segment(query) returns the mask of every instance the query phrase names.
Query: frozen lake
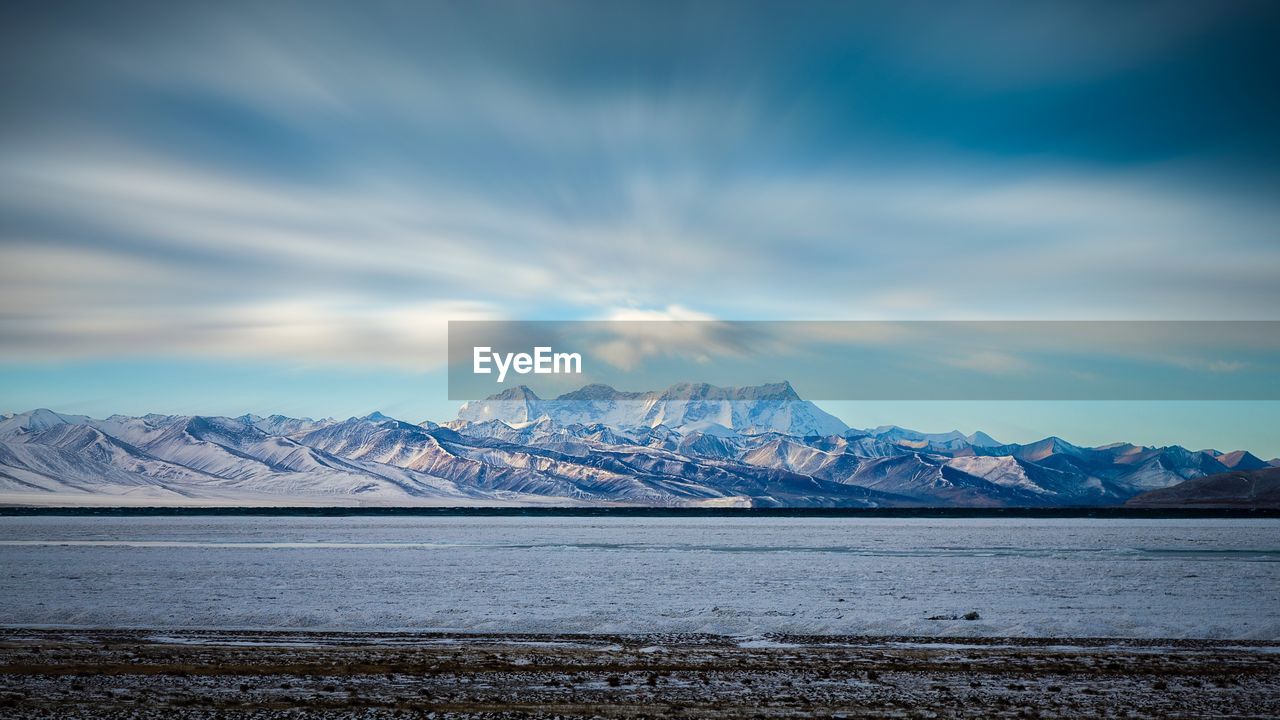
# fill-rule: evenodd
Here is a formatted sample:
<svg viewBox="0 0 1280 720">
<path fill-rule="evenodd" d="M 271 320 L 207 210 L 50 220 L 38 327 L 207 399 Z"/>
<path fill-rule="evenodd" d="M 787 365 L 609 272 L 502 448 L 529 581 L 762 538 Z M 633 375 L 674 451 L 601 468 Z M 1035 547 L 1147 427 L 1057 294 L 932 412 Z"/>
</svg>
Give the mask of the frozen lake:
<svg viewBox="0 0 1280 720">
<path fill-rule="evenodd" d="M 967 519 L 679 517 L 186 517 L 0 517 L 0 625 L 244 629 L 303 629 L 477 632 L 706 632 L 749 636 L 770 633 L 960 636 L 1101 636 L 1280 640 L 1280 519 Z"/>
</svg>

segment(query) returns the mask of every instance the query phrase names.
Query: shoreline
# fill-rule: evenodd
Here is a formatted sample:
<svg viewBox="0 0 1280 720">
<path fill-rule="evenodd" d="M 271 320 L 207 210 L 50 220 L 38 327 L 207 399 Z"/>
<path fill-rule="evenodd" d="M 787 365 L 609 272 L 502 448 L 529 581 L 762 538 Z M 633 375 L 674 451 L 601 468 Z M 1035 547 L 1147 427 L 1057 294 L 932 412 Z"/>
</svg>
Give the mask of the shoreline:
<svg viewBox="0 0 1280 720">
<path fill-rule="evenodd" d="M 1280 519 L 1280 507 L 1257 506 L 1189 505 L 1173 507 L 1141 507 L 1121 505 L 1038 507 L 765 507 L 692 506 L 672 507 L 625 505 L 426 505 L 362 505 L 300 504 L 246 505 L 238 504 L 132 505 L 83 504 L 78 505 L 0 503 L 0 517 L 173 517 L 196 516 L 314 517 L 522 517 L 649 518 L 784 518 L 999 519 Z"/>
<path fill-rule="evenodd" d="M 759 647 L 812 647 L 851 648 L 900 645 L 954 648 L 1047 648 L 1088 650 L 1105 648 L 1194 650 L 1214 648 L 1280 654 L 1280 640 L 1170 637 L 964 635 L 925 635 L 811 634 L 780 632 L 749 634 L 698 632 L 554 632 L 357 630 L 312 628 L 237 628 L 221 629 L 181 626 L 128 626 L 0 624 L 0 649 L 24 638 L 39 642 L 53 640 L 72 642 L 79 640 L 152 642 L 162 645 L 167 643 L 148 638 L 174 638 L 187 645 L 261 642 L 265 646 L 304 646 L 331 647 L 349 644 L 364 645 L 391 644 L 407 646 L 453 643 L 525 643 L 558 642 L 586 645 L 624 645 L 665 643 L 683 646 L 728 646 L 750 642 L 773 643 Z"/>
<path fill-rule="evenodd" d="M 940 714 L 950 717 L 1074 717 L 1126 713 L 1131 717 L 1202 716 L 1252 717 L 1280 715 L 1280 642 L 1103 638 L 949 638 L 906 636 L 775 635 L 741 636 L 673 634 L 605 635 L 169 630 L 0 628 L 0 709 L 6 717 L 267 717 L 297 713 L 352 717 L 390 717 L 433 713 L 442 718 L 517 717 L 907 717 Z"/>
</svg>

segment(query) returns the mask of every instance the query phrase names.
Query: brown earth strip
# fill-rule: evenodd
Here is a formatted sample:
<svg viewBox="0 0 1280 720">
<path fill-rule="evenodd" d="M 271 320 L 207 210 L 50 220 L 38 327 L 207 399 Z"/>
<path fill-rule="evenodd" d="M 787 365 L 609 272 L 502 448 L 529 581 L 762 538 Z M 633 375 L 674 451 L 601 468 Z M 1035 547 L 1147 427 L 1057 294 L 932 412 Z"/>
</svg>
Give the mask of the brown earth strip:
<svg viewBox="0 0 1280 720">
<path fill-rule="evenodd" d="M 10 630 L 0 632 L 0 718 L 298 717 L 577 718 L 1014 717 L 1272 717 L 1280 715 L 1280 647 L 1256 643 L 1177 641 L 814 638 L 775 637 L 741 646 L 735 639 L 710 636 L 469 636 L 368 634 Z"/>
</svg>

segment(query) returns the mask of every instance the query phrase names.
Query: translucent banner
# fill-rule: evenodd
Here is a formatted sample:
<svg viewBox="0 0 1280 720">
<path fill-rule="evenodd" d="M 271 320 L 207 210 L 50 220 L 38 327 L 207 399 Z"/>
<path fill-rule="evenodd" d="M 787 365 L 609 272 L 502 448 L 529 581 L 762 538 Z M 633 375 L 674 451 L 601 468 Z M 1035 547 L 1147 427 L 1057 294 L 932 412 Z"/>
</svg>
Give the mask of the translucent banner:
<svg viewBox="0 0 1280 720">
<path fill-rule="evenodd" d="M 639 392 L 669 389 L 670 393 L 706 394 L 707 386 L 736 387 L 788 383 L 804 398 L 819 400 L 1280 400 L 1280 321 L 935 321 L 915 322 L 827 321 L 455 321 L 449 323 L 449 398 L 475 401 L 522 386 L 547 399 L 590 385 L 607 385 L 617 390 Z"/>
</svg>

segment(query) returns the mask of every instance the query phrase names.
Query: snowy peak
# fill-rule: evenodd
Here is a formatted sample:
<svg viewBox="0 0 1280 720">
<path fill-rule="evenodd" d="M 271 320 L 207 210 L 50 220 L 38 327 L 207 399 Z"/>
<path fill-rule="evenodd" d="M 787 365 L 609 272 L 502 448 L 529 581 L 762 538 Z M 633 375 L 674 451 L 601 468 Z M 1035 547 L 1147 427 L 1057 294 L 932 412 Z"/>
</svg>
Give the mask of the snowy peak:
<svg viewBox="0 0 1280 720">
<path fill-rule="evenodd" d="M 480 422 L 499 420 L 513 426 L 547 417 L 560 426 L 602 424 L 619 428 L 666 426 L 681 432 L 700 432 L 723 436 L 739 433 L 781 432 L 798 436 L 839 434 L 848 429 L 843 422 L 800 397 L 789 383 L 783 382 L 749 387 L 720 387 L 703 383 L 679 383 L 659 392 L 621 392 L 607 385 L 593 384 L 562 395 L 552 400 L 543 400 L 526 387 L 511 388 L 484 400 L 465 404 L 459 412 L 459 421 Z"/>
<path fill-rule="evenodd" d="M 568 402 L 580 402 L 622 400 L 643 400 L 647 393 L 622 392 L 608 385 L 595 383 L 561 395 L 556 398 L 557 401 Z"/>
<path fill-rule="evenodd" d="M 848 438 L 870 437 L 880 441 L 916 449 L 924 449 L 940 451 L 956 451 L 974 448 L 1002 447 L 1001 443 L 985 433 L 980 431 L 967 435 L 958 430 L 942 433 L 924 433 L 889 424 L 864 431 L 852 430 L 845 434 Z"/>
<path fill-rule="evenodd" d="M 1013 454 L 1020 459 L 1035 461 L 1042 460 L 1054 455 L 1080 456 L 1082 449 L 1056 436 L 1051 436 L 1034 443 L 1020 446 Z"/>
<path fill-rule="evenodd" d="M 483 422 L 491 420 L 500 420 L 510 425 L 530 422 L 538 419 L 547 414 L 544 407 L 545 403 L 528 387 L 521 385 L 504 390 L 483 400 L 465 403 L 459 410 L 458 419 L 473 422 Z"/>
<path fill-rule="evenodd" d="M 255 418 L 246 421 L 266 434 L 286 436 L 310 431 L 334 422 L 331 418 L 316 420 L 309 418 L 293 418 L 278 414 L 274 414 L 265 418 L 254 415 L 247 415 L 236 418 L 244 422 L 248 418 Z"/>
<path fill-rule="evenodd" d="M 185 425 L 185 432 L 193 438 L 223 445 L 236 445 L 248 439 L 258 439 L 266 437 L 265 433 L 253 426 L 232 418 L 197 416 L 192 416 Z"/>
<path fill-rule="evenodd" d="M 114 416 L 101 420 L 38 409 L 0 420 L 0 497 L 19 504 L 101 502 L 104 495 L 128 504 L 321 502 L 327 504 L 575 504 L 809 506 L 1057 506 L 1114 505 L 1143 492 L 1222 473 L 1253 473 L 1262 460 L 1250 453 L 1117 444 L 1086 449 L 1052 436 L 1034 443 L 1002 445 L 984 433 L 922 433 L 892 425 L 857 432 L 800 398 L 788 383 L 743 388 L 684 383 L 658 392 L 626 392 L 594 384 L 547 401 L 521 386 L 469 406 L 479 419 L 413 425 L 378 412 L 341 421 L 248 414 L 237 417 L 164 415 Z"/>
<path fill-rule="evenodd" d="M 659 399 L 665 401 L 694 400 L 711 401 L 752 402 L 804 402 L 788 381 L 783 382 L 741 387 L 719 387 L 704 383 L 679 383 L 668 388 L 659 395 Z"/>
<path fill-rule="evenodd" d="M 7 439 L 21 434 L 41 431 L 58 425 L 69 424 L 85 424 L 91 419 L 86 416 L 78 415 L 64 415 L 45 408 L 40 408 L 23 413 L 15 414 L 0 421 L 0 440 Z"/>
<path fill-rule="evenodd" d="M 536 393 L 526 386 L 521 385 L 507 389 L 487 399 L 498 401 L 511 401 L 540 402 L 541 398 Z"/>
<path fill-rule="evenodd" d="M 980 431 L 976 431 L 965 438 L 971 446 L 978 447 L 997 447 L 1003 444 L 984 432 Z"/>
</svg>

